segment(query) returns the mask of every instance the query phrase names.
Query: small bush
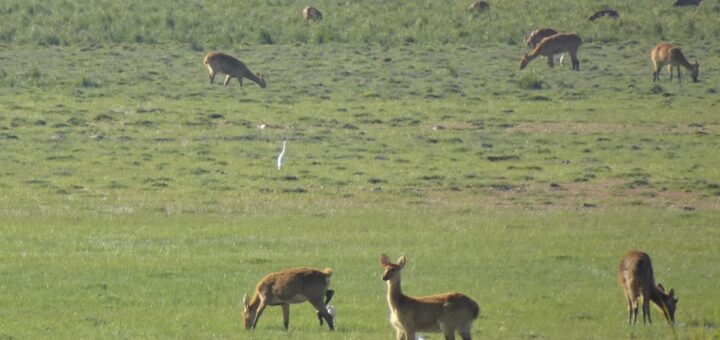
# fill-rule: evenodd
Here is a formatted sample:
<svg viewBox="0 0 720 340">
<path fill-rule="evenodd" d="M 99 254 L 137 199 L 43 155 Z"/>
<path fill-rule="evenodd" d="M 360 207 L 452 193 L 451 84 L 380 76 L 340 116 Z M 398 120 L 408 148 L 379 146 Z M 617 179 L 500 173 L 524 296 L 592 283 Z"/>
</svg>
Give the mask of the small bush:
<svg viewBox="0 0 720 340">
<path fill-rule="evenodd" d="M 546 82 L 534 75 L 526 75 L 519 79 L 518 84 L 520 88 L 528 90 L 539 90 L 545 87 L 549 87 Z"/>
</svg>

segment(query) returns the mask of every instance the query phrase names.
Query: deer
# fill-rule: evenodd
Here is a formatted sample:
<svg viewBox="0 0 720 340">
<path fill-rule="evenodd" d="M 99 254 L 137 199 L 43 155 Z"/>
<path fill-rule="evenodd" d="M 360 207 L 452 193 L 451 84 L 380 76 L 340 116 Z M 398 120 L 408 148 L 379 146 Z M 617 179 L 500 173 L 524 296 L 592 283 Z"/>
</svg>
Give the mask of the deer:
<svg viewBox="0 0 720 340">
<path fill-rule="evenodd" d="M 243 87 L 243 78 L 246 78 L 254 82 L 263 89 L 267 86 L 265 78 L 261 73 L 253 73 L 243 62 L 232 56 L 221 52 L 210 52 L 204 59 L 204 64 L 207 68 L 210 74 L 209 76 L 210 84 L 213 84 L 216 73 L 222 73 L 227 75 L 223 86 L 227 86 L 230 81 L 233 77 L 238 79 L 241 87 Z"/>
<path fill-rule="evenodd" d="M 554 35 L 558 33 L 557 31 L 551 28 L 541 28 L 531 32 L 525 42 L 527 46 L 533 49 L 535 48 L 537 44 L 545 38 Z M 564 54 L 561 53 L 559 61 L 560 65 L 564 65 Z"/>
<path fill-rule="evenodd" d="M 680 48 L 668 43 L 660 43 L 651 52 L 651 59 L 654 67 L 653 78 L 653 82 L 659 81 L 660 76 L 660 72 L 663 66 L 667 64 L 671 83 L 673 76 L 673 65 L 677 70 L 678 82 L 681 83 L 681 73 L 680 68 L 681 66 L 691 71 L 691 76 L 694 82 L 698 82 L 699 70 L 699 64 L 696 60 L 693 65 L 688 62 Z"/>
<path fill-rule="evenodd" d="M 490 4 L 486 1 L 485 1 L 480 0 L 473 3 L 468 7 L 468 11 L 482 11 L 489 10 L 490 8 Z"/>
<path fill-rule="evenodd" d="M 615 10 L 609 9 L 598 11 L 588 18 L 589 21 L 593 21 L 598 19 L 602 17 L 606 17 L 610 18 L 617 19 L 620 17 L 619 13 Z"/>
<path fill-rule="evenodd" d="M 539 56 L 547 57 L 548 67 L 554 67 L 553 55 L 568 52 L 572 61 L 572 69 L 579 72 L 580 63 L 577 57 L 577 52 L 583 40 L 576 34 L 568 33 L 559 33 L 541 40 L 530 53 L 524 53 L 521 58 L 520 70 L 524 69 L 528 64 L 530 62 Z"/>
<path fill-rule="evenodd" d="M 323 18 L 322 13 L 316 8 L 312 6 L 308 6 L 303 9 L 303 16 L 306 21 L 312 20 L 317 21 L 321 21 Z"/>
<path fill-rule="evenodd" d="M 678 300 L 675 296 L 674 290 L 670 289 L 666 294 L 665 288 L 660 284 L 656 284 L 654 279 L 653 270 L 650 257 L 646 253 L 639 251 L 630 251 L 621 261 L 618 272 L 618 277 L 620 284 L 624 290 L 628 303 L 629 325 L 637 324 L 638 304 L 638 298 L 642 296 L 642 306 L 643 322 L 645 325 L 646 318 L 648 323 L 652 324 L 650 313 L 649 302 L 651 301 L 661 309 L 666 320 L 672 325 L 674 324 L 674 317 Z"/>
<path fill-rule="evenodd" d="M 695 6 L 699 6 L 702 0 L 678 0 L 673 3 L 674 8 L 675 7 Z"/>
<path fill-rule="evenodd" d="M 478 318 L 480 311 L 479 305 L 471 298 L 461 293 L 456 292 L 420 297 L 412 297 L 403 294 L 401 287 L 401 271 L 406 263 L 405 257 L 401 256 L 396 263 L 392 263 L 386 254 L 381 254 L 381 264 L 384 269 L 382 279 L 387 282 L 387 299 L 390 310 L 390 321 L 396 332 L 397 340 L 416 340 L 416 332 L 443 332 L 446 340 L 455 339 L 455 333 L 459 332 L 463 340 L 471 340 L 471 329 L 473 321 Z"/>
<path fill-rule="evenodd" d="M 260 317 L 267 306 L 282 306 L 283 312 L 283 318 L 285 330 L 289 330 L 289 312 L 290 304 L 295 304 L 307 301 L 317 310 L 317 316 L 322 327 L 323 321 L 326 321 L 330 330 L 334 330 L 334 318 L 328 311 L 326 306 L 334 295 L 334 290 L 328 289 L 333 271 L 329 268 L 322 270 L 310 268 L 301 267 L 292 268 L 268 274 L 257 283 L 253 298 L 249 301 L 247 293 L 243 298 L 243 304 L 244 308 L 243 315 L 244 324 L 246 329 L 255 329 Z"/>
</svg>

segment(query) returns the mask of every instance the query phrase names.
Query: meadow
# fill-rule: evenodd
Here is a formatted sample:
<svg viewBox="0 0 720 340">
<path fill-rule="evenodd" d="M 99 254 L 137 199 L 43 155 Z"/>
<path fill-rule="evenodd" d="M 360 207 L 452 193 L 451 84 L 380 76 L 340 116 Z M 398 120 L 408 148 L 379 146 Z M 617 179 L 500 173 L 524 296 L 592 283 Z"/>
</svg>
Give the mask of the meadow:
<svg viewBox="0 0 720 340">
<path fill-rule="evenodd" d="M 719 3 L 705 0 L 699 8 L 676 9 L 653 1 L 606 1 L 601 7 L 590 1 L 495 1 L 489 13 L 466 13 L 466 1 L 412 1 L 314 2 L 325 13 L 323 23 L 305 23 L 299 13 L 306 4 L 293 1 L 89 1 L 84 7 L 69 1 L 7 1 L 0 4 L 0 327 L 0 338 L 123 338 L 392 339 L 379 254 L 408 257 L 402 285 L 406 294 L 421 295 L 460 290 L 478 301 L 482 312 L 473 329 L 474 338 L 710 339 L 719 337 L 720 219 L 720 82 Z M 333 267 L 337 332 L 320 327 L 309 304 L 291 306 L 290 332 L 283 330 L 281 309 L 268 308 L 254 332 L 243 329 L 241 300 L 266 273 L 294 266 Z M 664 323 L 659 309 L 652 307 L 653 325 L 627 326 L 627 305 L 616 277 L 620 258 L 630 249 L 645 249 L 653 258 L 656 279 L 680 296 L 674 330 Z M 585 42 L 579 52 L 582 70 L 573 73 L 567 65 L 550 70 L 542 59 L 519 71 L 526 33 L 543 25 L 578 33 Z M 268 88 L 261 89 L 250 82 L 210 85 L 201 59 L 210 50 L 223 50 L 244 60 L 251 70 L 268 75 Z M 685 69 L 682 85 L 666 76 L 654 84 L 648 51 L 659 41 L 677 42 L 691 60 L 700 60 L 700 82 L 694 84 Z M 608 7 L 619 10 L 621 19 L 586 22 L 591 12 Z M 288 141 L 286 164 L 281 171 L 274 165 L 284 139 Z"/>
</svg>

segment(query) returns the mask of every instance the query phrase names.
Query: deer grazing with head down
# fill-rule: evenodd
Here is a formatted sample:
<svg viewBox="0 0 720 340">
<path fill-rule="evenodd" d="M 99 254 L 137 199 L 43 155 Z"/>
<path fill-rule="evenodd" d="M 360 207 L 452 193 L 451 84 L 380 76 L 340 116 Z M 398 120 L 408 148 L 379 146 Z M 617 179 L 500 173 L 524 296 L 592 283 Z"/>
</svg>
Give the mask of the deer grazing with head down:
<svg viewBox="0 0 720 340">
<path fill-rule="evenodd" d="M 552 68 L 554 65 L 553 55 L 568 52 L 572 61 L 572 69 L 578 71 L 579 71 L 580 63 L 577 57 L 577 51 L 582 43 L 582 39 L 578 35 L 570 33 L 560 33 L 542 39 L 535 47 L 533 51 L 529 53 L 524 53 L 521 59 L 520 70 L 524 69 L 531 61 L 540 56 L 543 56 L 547 58 L 548 66 Z"/>
<path fill-rule="evenodd" d="M 237 78 L 242 88 L 243 84 L 242 79 L 246 78 L 254 82 L 262 88 L 266 88 L 266 81 L 263 75 L 259 73 L 252 73 L 249 69 L 243 62 L 227 54 L 220 52 L 210 52 L 204 59 L 204 64 L 207 68 L 210 74 L 209 77 L 210 83 L 212 84 L 217 73 L 227 74 L 227 76 L 224 82 L 224 86 L 227 86 L 230 81 L 233 77 Z"/>
<path fill-rule="evenodd" d="M 672 325 L 674 322 L 674 317 L 678 300 L 674 294 L 674 290 L 670 289 L 667 293 L 661 284 L 656 284 L 654 277 L 653 270 L 650 258 L 646 253 L 638 251 L 631 251 L 621 261 L 618 272 L 618 278 L 621 285 L 624 290 L 628 303 L 629 324 L 635 324 L 637 321 L 638 307 L 638 298 L 642 296 L 642 305 L 643 323 L 647 322 L 652 323 L 650 315 L 649 303 L 651 301 L 661 309 L 666 320 Z"/>
<path fill-rule="evenodd" d="M 283 312 L 284 326 L 287 331 L 289 327 L 289 305 L 309 301 L 317 311 L 317 315 L 321 325 L 323 324 L 323 318 L 327 322 L 330 330 L 334 330 L 334 318 L 328 311 L 326 306 L 335 292 L 328 289 L 332 273 L 330 267 L 322 270 L 307 268 L 292 268 L 268 274 L 257 284 L 254 296 L 251 301 L 246 294 L 243 299 L 244 312 L 243 317 L 246 329 L 255 328 L 260 317 L 267 306 L 282 306 Z"/>
<path fill-rule="evenodd" d="M 323 18 L 322 14 L 317 8 L 310 6 L 308 6 L 303 9 L 303 16 L 306 21 L 312 20 L 317 21 L 321 21 Z"/>
<path fill-rule="evenodd" d="M 534 31 L 530 33 L 525 41 L 526 45 L 532 49 L 534 49 L 540 41 L 541 41 L 545 38 L 552 36 L 559 33 L 557 31 L 551 28 L 542 28 Z M 559 60 L 560 65 L 564 65 L 564 54 L 561 53 Z"/>
<path fill-rule="evenodd" d="M 680 67 L 682 66 L 691 71 L 691 76 L 694 82 L 698 82 L 699 72 L 699 64 L 696 60 L 693 65 L 688 62 L 680 48 L 678 48 L 671 44 L 665 43 L 657 45 L 651 52 L 651 59 L 654 67 L 653 78 L 653 82 L 658 81 L 662 67 L 667 64 L 671 83 L 673 76 L 673 66 L 677 69 L 678 81 L 680 84 L 681 80 L 681 76 Z"/>
<path fill-rule="evenodd" d="M 396 330 L 397 340 L 416 340 L 416 332 L 443 332 L 446 340 L 455 339 L 455 333 L 459 332 L 463 340 L 471 340 L 471 329 L 473 321 L 478 318 L 480 311 L 478 304 L 471 298 L 459 292 L 448 293 L 422 297 L 412 297 L 403 294 L 401 287 L 401 271 L 404 267 L 406 262 L 405 257 L 401 256 L 397 263 L 392 263 L 384 253 L 381 257 L 381 264 L 384 269 L 382 279 L 387 282 L 388 289 L 387 298 L 390 310 L 390 322 Z"/>
</svg>

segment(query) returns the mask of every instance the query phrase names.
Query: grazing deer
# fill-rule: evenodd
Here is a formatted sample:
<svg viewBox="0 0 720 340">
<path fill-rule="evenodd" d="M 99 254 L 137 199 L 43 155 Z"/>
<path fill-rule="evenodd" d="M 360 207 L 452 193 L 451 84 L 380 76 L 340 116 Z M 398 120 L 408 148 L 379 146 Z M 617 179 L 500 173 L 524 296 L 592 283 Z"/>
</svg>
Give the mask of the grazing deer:
<svg viewBox="0 0 720 340">
<path fill-rule="evenodd" d="M 311 6 L 308 6 L 303 9 L 303 15 L 305 20 L 307 21 L 311 20 L 320 21 L 323 19 L 322 13 L 316 8 Z"/>
<path fill-rule="evenodd" d="M 392 263 L 384 253 L 381 257 L 381 263 L 384 269 L 383 280 L 387 281 L 388 291 L 387 298 L 391 314 L 389 320 L 396 330 L 397 340 L 415 340 L 417 332 L 443 332 L 446 339 L 455 339 L 455 333 L 459 332 L 463 340 L 471 340 L 471 332 L 472 322 L 479 317 L 480 310 L 478 304 L 473 300 L 464 294 L 457 292 L 421 297 L 411 297 L 403 294 L 401 288 L 401 271 L 405 265 L 405 257 L 401 256 L 396 264 Z"/>
<path fill-rule="evenodd" d="M 204 59 L 204 65 L 207 67 L 210 74 L 209 77 L 210 83 L 212 84 L 217 73 L 222 73 L 227 75 L 223 86 L 227 86 L 232 77 L 238 78 L 241 88 L 243 85 L 242 78 L 246 78 L 256 83 L 262 88 L 266 88 L 266 81 L 263 75 L 259 73 L 252 73 L 243 62 L 231 56 L 221 52 L 210 52 Z"/>
<path fill-rule="evenodd" d="M 699 6 L 701 2 L 701 0 L 678 0 L 674 2 L 673 6 L 677 7 L 692 6 Z"/>
<path fill-rule="evenodd" d="M 662 311 L 666 320 L 672 325 L 674 322 L 674 316 L 678 299 L 675 297 L 673 288 L 666 293 L 664 287 L 660 284 L 655 284 L 652 266 L 650 257 L 646 253 L 638 251 L 630 251 L 622 260 L 619 267 L 618 275 L 620 283 L 623 288 L 628 301 L 629 324 L 635 324 L 637 321 L 638 307 L 638 297 L 642 297 L 643 303 L 642 307 L 644 324 L 647 316 L 647 322 L 652 323 L 650 316 L 649 302 L 651 301 L 657 305 Z"/>
<path fill-rule="evenodd" d="M 619 14 L 617 11 L 610 9 L 606 10 L 603 10 L 595 12 L 592 16 L 589 17 L 589 21 L 593 21 L 602 17 L 607 17 L 615 19 L 619 19 Z"/>
<path fill-rule="evenodd" d="M 468 7 L 468 11 L 482 11 L 489 10 L 490 8 L 490 4 L 486 1 L 485 1 L 480 0 L 473 3 Z"/>
<path fill-rule="evenodd" d="M 308 268 L 294 268 L 268 274 L 257 284 L 255 294 L 251 302 L 246 294 L 243 299 L 244 310 L 243 317 L 246 329 L 255 328 L 262 313 L 267 306 L 282 305 L 283 312 L 284 326 L 287 331 L 289 325 L 289 305 L 308 301 L 314 306 L 321 324 L 323 319 L 327 322 L 330 330 L 334 330 L 334 320 L 325 306 L 333 296 L 334 291 L 328 289 L 333 271 L 329 268 L 319 270 Z"/>
<path fill-rule="evenodd" d="M 530 54 L 524 53 L 521 59 L 520 70 L 524 69 L 527 65 L 530 62 L 539 56 L 546 56 L 549 67 L 554 67 L 553 55 L 568 52 L 572 61 L 572 69 L 578 71 L 579 71 L 580 63 L 577 57 L 577 51 L 582 43 L 582 39 L 578 35 L 569 33 L 559 33 L 541 40 Z"/>
<path fill-rule="evenodd" d="M 541 28 L 531 32 L 525 42 L 526 42 L 527 46 L 533 49 L 535 48 L 537 44 L 545 38 L 559 33 L 555 30 L 550 28 Z M 564 54 L 561 53 L 559 61 L 560 65 L 564 65 Z"/>
<path fill-rule="evenodd" d="M 696 60 L 693 65 L 688 62 L 680 48 L 678 48 L 671 44 L 664 43 L 656 46 L 651 52 L 651 57 L 654 69 L 653 78 L 653 82 L 658 81 L 660 76 L 660 71 L 665 64 L 668 64 L 668 70 L 670 74 L 670 80 L 672 83 L 673 73 L 673 65 L 677 70 L 678 82 L 681 82 L 681 75 L 680 66 L 684 67 L 691 71 L 691 76 L 694 82 L 698 82 L 699 70 L 699 64 Z"/>
</svg>

